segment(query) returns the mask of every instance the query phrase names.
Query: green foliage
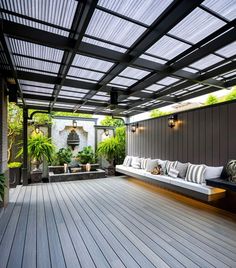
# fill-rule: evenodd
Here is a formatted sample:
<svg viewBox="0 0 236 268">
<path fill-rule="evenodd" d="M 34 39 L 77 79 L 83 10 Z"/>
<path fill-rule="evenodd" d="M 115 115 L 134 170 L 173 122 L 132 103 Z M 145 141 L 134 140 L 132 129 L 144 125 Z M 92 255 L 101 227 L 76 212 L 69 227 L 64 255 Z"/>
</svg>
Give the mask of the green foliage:
<svg viewBox="0 0 236 268">
<path fill-rule="evenodd" d="M 116 119 L 111 117 L 112 116 L 107 116 L 101 121 L 100 125 L 105 126 L 110 126 L 119 127 L 124 126 L 124 121 L 120 119 Z"/>
<path fill-rule="evenodd" d="M 215 104 L 219 102 L 219 99 L 215 96 L 212 94 L 210 94 L 205 102 L 205 105 L 211 105 Z"/>
<path fill-rule="evenodd" d="M 22 165 L 22 163 L 20 162 L 12 162 L 8 164 L 8 168 L 20 168 Z"/>
<path fill-rule="evenodd" d="M 95 156 L 92 146 L 88 146 L 84 147 L 82 151 L 78 152 L 78 153 L 77 157 L 79 161 L 81 164 L 94 163 L 95 161 Z"/>
<path fill-rule="evenodd" d="M 51 114 L 41 113 L 37 113 L 33 115 L 33 120 L 35 124 L 39 125 L 50 124 L 48 125 L 52 124 L 52 118 Z M 29 110 L 29 115 L 30 115 L 37 110 Z"/>
<path fill-rule="evenodd" d="M 4 175 L 5 174 L 0 174 L 0 201 L 3 201 L 4 199 L 4 191 L 7 186 L 6 183 L 6 179 Z"/>
<path fill-rule="evenodd" d="M 164 112 L 159 110 L 159 109 L 155 109 L 151 111 L 150 116 L 152 118 L 154 118 L 162 116 L 169 114 L 169 112 Z"/>
<path fill-rule="evenodd" d="M 97 151 L 98 156 L 103 157 L 112 165 L 114 162 L 115 158 L 119 153 L 120 148 L 118 139 L 115 137 L 111 137 L 109 138 L 108 138 L 99 143 Z"/>
<path fill-rule="evenodd" d="M 236 86 L 234 86 L 232 92 L 230 92 L 227 96 L 226 94 L 225 101 L 235 100 L 236 98 Z"/>
<path fill-rule="evenodd" d="M 120 127 L 117 127 L 115 131 L 115 138 L 117 139 L 119 147 L 118 149 L 118 153 L 115 156 L 115 160 L 116 164 L 120 164 L 124 162 L 123 161 L 125 157 L 125 153 L 126 137 L 126 127 L 124 126 Z"/>
<path fill-rule="evenodd" d="M 72 150 L 68 147 L 69 148 L 64 148 L 58 149 L 60 150 L 56 153 L 57 155 L 58 160 L 60 165 L 62 165 L 66 163 L 69 164 L 71 162 L 72 156 Z"/>
<path fill-rule="evenodd" d="M 92 115 L 90 114 L 72 113 L 74 112 L 53 112 L 52 115 L 57 116 L 68 116 L 79 117 L 88 118 L 92 118 Z"/>
</svg>

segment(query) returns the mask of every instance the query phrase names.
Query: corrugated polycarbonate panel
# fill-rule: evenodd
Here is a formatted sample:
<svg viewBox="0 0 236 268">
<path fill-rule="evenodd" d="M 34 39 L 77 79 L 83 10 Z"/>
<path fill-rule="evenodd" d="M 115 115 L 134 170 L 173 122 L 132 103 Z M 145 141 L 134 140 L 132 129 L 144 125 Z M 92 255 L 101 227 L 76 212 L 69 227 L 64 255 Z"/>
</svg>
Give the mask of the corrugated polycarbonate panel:
<svg viewBox="0 0 236 268">
<path fill-rule="evenodd" d="M 157 82 L 159 84 L 166 85 L 167 86 L 172 84 L 178 81 L 179 81 L 179 79 L 171 77 L 167 77 L 163 79 L 162 79 Z"/>
<path fill-rule="evenodd" d="M 54 105 L 54 107 L 63 108 L 73 109 L 75 106 L 75 104 L 60 103 L 56 102 Z"/>
<path fill-rule="evenodd" d="M 101 101 L 108 101 L 110 98 L 106 96 L 99 95 L 95 95 L 90 99 Z"/>
<path fill-rule="evenodd" d="M 84 93 L 85 94 L 89 92 L 90 91 L 86 89 L 76 88 L 66 86 L 62 86 L 61 90 L 75 92 Z"/>
<path fill-rule="evenodd" d="M 85 37 L 81 40 L 84 42 L 92 44 L 98 46 L 102 47 L 116 51 L 123 53 L 124 53 L 128 50 L 127 49 L 117 46 L 109 44 L 108 43 L 99 41 L 91 38 Z"/>
<path fill-rule="evenodd" d="M 73 76 L 84 78 L 95 80 L 97 81 L 102 78 L 104 74 L 92 71 L 80 69 L 78 68 L 71 67 L 69 70 L 68 75 Z"/>
<path fill-rule="evenodd" d="M 77 54 L 74 59 L 72 65 L 78 66 L 79 67 L 91 69 L 100 71 L 105 72 L 106 72 L 111 68 L 114 63 L 107 61 L 102 60 L 94 58 L 81 55 Z"/>
<path fill-rule="evenodd" d="M 97 108 L 93 106 L 82 106 L 78 109 L 83 110 L 94 110 Z"/>
<path fill-rule="evenodd" d="M 166 36 L 164 36 L 150 48 L 146 51 L 147 53 L 164 58 L 168 60 L 170 60 L 184 51 L 190 47 L 191 46 L 187 44 L 179 41 L 170 37 Z"/>
<path fill-rule="evenodd" d="M 45 74 L 49 76 L 55 76 L 55 73 L 50 73 L 47 71 L 39 71 L 32 69 L 29 70 L 29 68 L 19 67 L 16 69 L 19 71 L 24 71 L 32 73 L 42 74 L 46 75 Z"/>
<path fill-rule="evenodd" d="M 236 42 L 234 42 L 222 48 L 221 49 L 216 51 L 217 54 L 222 55 L 222 56 L 227 58 L 235 55 L 236 53 Z"/>
<path fill-rule="evenodd" d="M 139 57 L 150 61 L 151 61 L 162 64 L 164 64 L 168 61 L 154 57 L 152 57 L 148 55 L 143 54 Z"/>
<path fill-rule="evenodd" d="M 129 86 L 130 86 L 137 82 L 136 80 L 125 78 L 117 76 L 118 77 L 116 77 L 110 81 L 111 83 L 120 85 Z"/>
<path fill-rule="evenodd" d="M 155 92 L 160 90 L 164 88 L 164 86 L 155 84 L 152 85 L 146 88 L 147 90 Z"/>
<path fill-rule="evenodd" d="M 197 73 L 199 71 L 192 68 L 186 67 L 182 69 L 182 70 L 193 73 Z"/>
<path fill-rule="evenodd" d="M 56 49 L 40 45 L 23 41 L 11 38 L 9 38 L 9 42 L 12 53 L 16 53 L 21 54 L 27 56 L 36 57 L 36 58 L 49 60 L 57 62 L 61 62 L 63 55 L 63 51 L 61 50 Z"/>
<path fill-rule="evenodd" d="M 49 105 L 49 102 L 47 101 L 37 100 L 25 99 L 26 103 L 30 105 L 30 104 L 34 105 L 47 106 Z"/>
<path fill-rule="evenodd" d="M 220 57 L 212 54 L 209 55 L 197 61 L 190 65 L 190 67 L 192 67 L 196 68 L 200 70 L 202 70 L 215 64 L 223 60 L 224 59 Z"/>
<path fill-rule="evenodd" d="M 130 78 L 141 79 L 149 74 L 150 74 L 150 72 L 138 69 L 137 68 L 127 67 L 126 69 L 122 71 L 122 72 L 118 75 L 123 76 Z"/>
<path fill-rule="evenodd" d="M 53 88 L 54 88 L 54 85 L 52 84 L 50 84 L 38 82 L 23 80 L 18 80 L 21 85 L 26 85 L 38 87 Z"/>
<path fill-rule="evenodd" d="M 43 21 L 69 29 L 71 28 L 72 23 L 78 2 L 73 0 L 39 0 L 41 1 L 35 0 L 10 0 L 12 1 L 6 0 L 2 0 L 0 3 L 0 7 L 11 11 Z M 56 33 L 58 34 L 67 35 L 69 34 L 64 31 L 57 29 L 41 24 L 21 18 L 17 17 L 13 17 L 12 15 L 3 14 L 4 19 L 7 19 L 19 23 L 32 27 L 41 29 L 47 31 Z"/>
<path fill-rule="evenodd" d="M 199 8 L 197 8 L 193 11 L 179 23 L 172 29 L 168 32 L 171 33 L 171 34 L 188 41 L 193 43 L 197 43 L 198 42 L 209 35 L 214 32 L 218 29 L 225 25 L 225 22 L 206 12 Z"/>
<path fill-rule="evenodd" d="M 232 20 L 236 18 L 236 1 L 234 0 L 207 0 L 203 2 L 202 5 L 205 6 L 219 14 L 219 15 L 224 17 L 229 20 Z"/>
<path fill-rule="evenodd" d="M 121 88 L 124 89 L 125 89 L 129 86 L 123 86 L 115 84 L 110 83 L 106 85 L 108 85 L 108 86 Z"/>
<path fill-rule="evenodd" d="M 76 97 L 81 98 L 85 96 L 85 94 L 74 92 L 65 91 L 61 90 L 59 94 L 59 96 L 63 96 Z"/>
<path fill-rule="evenodd" d="M 51 94 L 52 94 L 53 90 L 53 89 L 44 88 L 31 86 L 23 85 L 21 85 L 21 88 L 23 92 L 25 91 L 32 92 L 36 92 L 40 95 L 42 94 L 40 93 Z"/>
<path fill-rule="evenodd" d="M 146 28 L 112 15 L 99 10 L 95 10 L 87 29 L 86 34 L 92 36 L 106 40 L 111 42 L 129 47 L 135 42 L 146 29 Z"/>
<path fill-rule="evenodd" d="M 29 58 L 18 56 L 14 56 L 14 58 L 15 62 L 18 67 L 22 67 L 32 69 L 36 69 L 38 70 L 47 72 L 48 71 L 54 73 L 58 73 L 58 72 L 60 65 L 55 63 L 51 63 L 39 60 Z"/>
<path fill-rule="evenodd" d="M 169 6 L 169 4 L 173 2 L 173 0 L 164 0 L 166 1 L 160 0 L 128 0 L 130 1 L 124 0 L 117 0 L 113 1 L 109 0 L 99 0 L 98 5 L 128 17 L 146 24 L 149 25 L 156 20 L 161 13 Z"/>
</svg>

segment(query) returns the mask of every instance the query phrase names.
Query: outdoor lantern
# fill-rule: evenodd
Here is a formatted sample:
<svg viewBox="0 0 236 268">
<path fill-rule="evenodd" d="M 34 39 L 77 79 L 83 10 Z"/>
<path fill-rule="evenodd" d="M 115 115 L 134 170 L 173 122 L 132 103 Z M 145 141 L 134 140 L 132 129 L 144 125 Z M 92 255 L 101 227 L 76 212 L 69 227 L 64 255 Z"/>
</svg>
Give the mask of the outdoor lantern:
<svg viewBox="0 0 236 268">
<path fill-rule="evenodd" d="M 76 128 L 77 126 L 77 121 L 75 120 L 73 120 L 72 125 L 73 123 L 73 128 Z"/>
<path fill-rule="evenodd" d="M 40 129 L 39 126 L 36 125 L 35 128 L 35 133 L 38 134 L 40 133 Z"/>
<path fill-rule="evenodd" d="M 172 128 L 175 126 L 178 119 L 177 114 L 173 114 L 175 115 L 170 115 L 172 116 L 168 117 L 168 125 L 171 129 Z"/>
<path fill-rule="evenodd" d="M 109 136 L 109 129 L 104 129 L 104 134 L 107 136 Z"/>
<path fill-rule="evenodd" d="M 133 124 L 131 127 L 131 132 L 135 133 L 138 128 L 138 122 L 137 124 Z"/>
</svg>

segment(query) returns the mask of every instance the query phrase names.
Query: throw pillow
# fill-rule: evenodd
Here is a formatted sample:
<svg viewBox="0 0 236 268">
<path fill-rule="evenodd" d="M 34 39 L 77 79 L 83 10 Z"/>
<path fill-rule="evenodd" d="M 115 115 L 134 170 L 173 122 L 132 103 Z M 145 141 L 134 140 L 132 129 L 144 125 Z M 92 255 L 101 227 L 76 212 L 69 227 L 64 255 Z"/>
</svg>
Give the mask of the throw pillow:
<svg viewBox="0 0 236 268">
<path fill-rule="evenodd" d="M 223 168 L 223 166 L 217 167 L 210 166 L 206 166 L 206 169 L 204 175 L 204 181 L 203 179 L 204 183 L 206 179 L 211 179 L 220 178 Z"/>
<path fill-rule="evenodd" d="M 151 172 L 156 166 L 157 168 L 158 162 L 158 160 L 156 159 L 148 159 L 147 162 L 146 169 L 144 169 L 148 172 Z"/>
<path fill-rule="evenodd" d="M 177 178 L 178 177 L 179 171 L 177 169 L 170 167 L 168 174 L 170 177 Z"/>
<path fill-rule="evenodd" d="M 132 160 L 131 165 L 133 168 L 140 169 L 141 165 L 141 159 L 138 157 L 133 157 Z"/>
<path fill-rule="evenodd" d="M 169 172 L 169 171 L 171 167 L 174 168 L 176 168 L 177 162 L 178 161 L 168 161 L 167 159 L 166 163 L 166 167 L 165 165 L 166 171 L 167 176 Z"/>
<path fill-rule="evenodd" d="M 124 161 L 123 165 L 129 167 L 130 166 L 132 161 L 132 157 L 130 156 L 126 156 L 125 160 Z"/>
<path fill-rule="evenodd" d="M 145 169 L 147 164 L 147 160 L 149 160 L 145 158 L 141 158 L 141 169 Z"/>
<path fill-rule="evenodd" d="M 178 177 L 183 178 L 183 180 L 186 176 L 187 171 L 189 163 L 182 163 L 178 161 L 177 162 L 176 168 L 179 172 Z"/>
<path fill-rule="evenodd" d="M 126 166 L 129 156 L 126 156 L 123 162 L 123 165 Z"/>
<path fill-rule="evenodd" d="M 203 181 L 204 177 L 204 173 L 206 169 L 206 166 L 204 165 L 197 165 L 189 164 L 187 171 L 187 173 L 185 179 L 187 181 L 196 183 L 201 184 Z"/>
</svg>

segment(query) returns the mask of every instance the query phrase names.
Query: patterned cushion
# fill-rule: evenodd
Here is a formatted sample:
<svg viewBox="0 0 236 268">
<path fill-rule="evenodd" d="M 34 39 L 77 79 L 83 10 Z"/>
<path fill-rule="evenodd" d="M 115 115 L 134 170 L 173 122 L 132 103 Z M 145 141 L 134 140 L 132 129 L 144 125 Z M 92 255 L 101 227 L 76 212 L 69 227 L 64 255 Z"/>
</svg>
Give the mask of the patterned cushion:
<svg viewBox="0 0 236 268">
<path fill-rule="evenodd" d="M 228 178 L 229 181 L 236 182 L 236 160 L 231 160 L 227 163 L 226 170 L 229 177 Z"/>
<path fill-rule="evenodd" d="M 168 161 L 167 159 L 166 163 L 166 167 L 165 165 L 166 171 L 167 176 L 169 172 L 169 171 L 171 167 L 174 168 L 176 168 L 177 162 L 178 161 Z"/>
<path fill-rule="evenodd" d="M 177 169 L 170 167 L 168 174 L 170 177 L 177 178 L 178 177 L 179 171 Z"/>
<path fill-rule="evenodd" d="M 124 160 L 123 165 L 128 167 L 129 166 L 131 165 L 132 157 L 130 156 L 126 156 Z"/>
<path fill-rule="evenodd" d="M 133 168 L 140 169 L 141 167 L 141 158 L 137 157 L 133 157 L 132 160 L 131 165 Z"/>
<path fill-rule="evenodd" d="M 157 168 L 158 162 L 158 160 L 156 159 L 148 159 L 147 162 L 146 169 L 144 169 L 148 172 L 154 171 L 153 170 L 156 166 Z"/>
<path fill-rule="evenodd" d="M 147 160 L 149 159 L 146 158 L 141 158 L 141 169 L 145 169 L 147 164 Z"/>
<path fill-rule="evenodd" d="M 183 178 L 183 180 L 186 176 L 187 171 L 189 163 L 182 163 L 178 161 L 177 162 L 176 168 L 179 172 L 178 177 Z"/>
<path fill-rule="evenodd" d="M 206 168 L 206 166 L 204 165 L 197 165 L 189 164 L 187 171 L 187 172 L 185 180 L 191 182 L 197 183 L 200 184 L 202 183 L 204 179 L 204 175 Z"/>
</svg>

